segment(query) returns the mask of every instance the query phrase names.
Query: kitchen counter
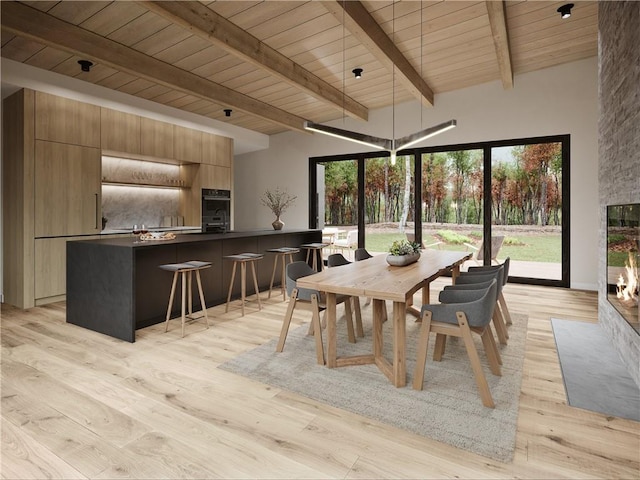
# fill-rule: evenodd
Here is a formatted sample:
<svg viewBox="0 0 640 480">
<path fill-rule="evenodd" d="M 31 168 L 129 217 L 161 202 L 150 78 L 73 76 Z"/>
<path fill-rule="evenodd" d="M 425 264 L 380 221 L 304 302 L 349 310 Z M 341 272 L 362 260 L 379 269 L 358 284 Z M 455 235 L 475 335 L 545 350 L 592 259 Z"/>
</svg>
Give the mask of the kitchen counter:
<svg viewBox="0 0 640 480">
<path fill-rule="evenodd" d="M 152 227 L 148 228 L 148 232 L 163 232 L 186 233 L 192 233 L 201 232 L 201 227 L 197 226 L 177 226 L 173 227 Z M 100 235 L 132 234 L 131 229 L 106 228 L 100 232 Z"/>
<path fill-rule="evenodd" d="M 280 231 L 269 230 L 235 231 L 219 234 L 197 232 L 193 233 L 177 234 L 174 240 L 161 240 L 139 241 L 135 236 L 108 236 L 95 240 L 80 240 L 67 242 L 67 322 L 131 342 L 135 342 L 135 330 L 164 321 L 172 282 L 172 273 L 159 270 L 159 265 L 196 260 L 212 262 L 212 267 L 201 272 L 205 300 L 208 307 L 226 302 L 231 275 L 231 262 L 225 261 L 224 256 L 245 252 L 262 253 L 269 249 L 287 246 L 296 247 L 306 243 L 320 242 L 322 238 L 321 230 L 298 230 L 288 229 Z M 266 291 L 269 286 L 273 264 L 271 254 L 265 254 L 265 258 L 257 264 L 259 291 Z M 192 297 L 194 311 L 198 311 L 201 305 L 195 288 Z M 240 286 L 237 280 L 232 293 L 233 298 L 240 297 Z M 180 301 L 175 300 L 172 318 L 179 315 Z M 305 255 L 302 250 L 294 259 L 305 260 Z"/>
</svg>

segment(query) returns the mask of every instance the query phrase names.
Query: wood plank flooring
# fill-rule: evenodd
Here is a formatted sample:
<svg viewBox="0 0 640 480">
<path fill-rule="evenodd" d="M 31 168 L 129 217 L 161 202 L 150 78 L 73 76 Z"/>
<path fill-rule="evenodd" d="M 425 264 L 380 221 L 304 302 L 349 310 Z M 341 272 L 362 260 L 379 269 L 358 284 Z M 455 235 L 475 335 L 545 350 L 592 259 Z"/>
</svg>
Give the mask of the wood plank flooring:
<svg viewBox="0 0 640 480">
<path fill-rule="evenodd" d="M 185 338 L 180 337 L 180 319 L 172 320 L 168 334 L 162 324 L 138 331 L 136 343 L 130 344 L 65 323 L 65 302 L 23 311 L 2 304 L 2 410 L 1 414 L 2 444 L 1 478 L 304 478 L 423 478 L 444 477 L 485 478 L 640 478 L 640 423 L 568 407 L 549 318 L 553 317 L 592 322 L 598 321 L 596 293 L 510 284 L 504 293 L 512 311 L 529 314 L 525 360 L 517 432 L 517 447 L 513 463 L 504 464 L 261 384 L 215 368 L 219 364 L 278 335 L 286 305 L 279 296 L 263 297 L 263 310 L 258 312 L 254 301 L 246 305 L 247 316 L 241 317 L 238 301 L 224 314 L 224 305 L 208 309 L 212 327 L 206 330 L 202 321 L 187 323 Z M 309 322 L 310 314 L 302 310 L 294 314 L 294 325 Z M 432 299 L 438 290 L 450 280 L 442 279 L 432 284 Z"/>
</svg>

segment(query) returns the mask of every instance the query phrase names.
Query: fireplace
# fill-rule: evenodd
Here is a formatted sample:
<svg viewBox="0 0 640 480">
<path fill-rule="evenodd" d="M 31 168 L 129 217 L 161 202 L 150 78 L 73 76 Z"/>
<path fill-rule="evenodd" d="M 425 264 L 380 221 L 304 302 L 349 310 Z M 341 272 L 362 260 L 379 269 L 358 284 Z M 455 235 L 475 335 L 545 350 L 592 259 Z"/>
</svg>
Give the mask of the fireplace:
<svg viewBox="0 0 640 480">
<path fill-rule="evenodd" d="M 611 205 L 607 207 L 607 296 L 608 300 L 621 316 L 640 334 L 639 310 L 638 297 L 639 293 L 638 276 L 638 265 L 640 245 L 640 204 L 628 204 L 624 205 Z"/>
</svg>

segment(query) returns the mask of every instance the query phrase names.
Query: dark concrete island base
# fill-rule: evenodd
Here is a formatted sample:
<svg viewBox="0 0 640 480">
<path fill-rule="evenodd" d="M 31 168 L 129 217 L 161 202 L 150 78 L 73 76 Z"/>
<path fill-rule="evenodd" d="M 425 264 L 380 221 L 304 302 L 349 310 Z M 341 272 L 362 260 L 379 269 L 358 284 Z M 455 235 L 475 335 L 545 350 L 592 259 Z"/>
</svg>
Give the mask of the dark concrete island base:
<svg viewBox="0 0 640 480">
<path fill-rule="evenodd" d="M 159 265 L 197 260 L 211 262 L 213 266 L 201 273 L 205 300 L 208 308 L 225 302 L 231 275 L 232 264 L 223 260 L 224 256 L 246 252 L 263 253 L 267 250 L 280 247 L 298 247 L 302 244 L 321 241 L 321 230 L 261 230 L 242 232 L 230 232 L 223 234 L 193 234 L 177 235 L 175 240 L 138 242 L 133 238 L 111 238 L 87 241 L 73 241 L 67 243 L 67 322 L 130 342 L 135 342 L 135 330 L 164 321 L 171 287 L 172 275 L 159 269 Z M 266 291 L 269 287 L 273 265 L 272 254 L 266 253 L 264 259 L 257 264 L 259 291 Z M 200 301 L 195 288 L 193 303 L 194 312 L 200 309 Z M 237 280 L 233 292 L 234 299 L 240 296 L 240 286 Z M 295 255 L 295 260 L 305 260 L 304 252 Z M 174 316 L 179 314 L 179 302 L 174 303 Z M 253 294 L 253 285 L 247 284 L 248 293 Z"/>
</svg>

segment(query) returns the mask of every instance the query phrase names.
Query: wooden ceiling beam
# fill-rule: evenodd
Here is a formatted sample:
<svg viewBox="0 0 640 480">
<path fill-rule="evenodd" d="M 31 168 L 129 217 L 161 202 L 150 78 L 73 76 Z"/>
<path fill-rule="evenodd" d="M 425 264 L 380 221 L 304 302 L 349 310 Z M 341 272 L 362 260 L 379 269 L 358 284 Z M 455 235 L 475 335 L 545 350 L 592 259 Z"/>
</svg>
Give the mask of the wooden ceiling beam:
<svg viewBox="0 0 640 480">
<path fill-rule="evenodd" d="M 433 91 L 371 15 L 360 1 L 352 0 L 347 1 L 338 0 L 322 2 L 329 12 L 340 22 L 344 20 L 345 26 L 391 73 L 395 66 L 399 81 L 415 98 L 419 99 L 424 106 L 433 106 L 434 98 Z"/>
<path fill-rule="evenodd" d="M 309 133 L 304 128 L 304 119 L 181 69 L 168 64 L 123 45 L 70 24 L 26 5 L 15 2 L 3 2 L 1 19 L 2 29 L 13 34 L 102 63 L 116 69 L 180 91 L 200 98 L 218 103 L 276 123 L 289 129 Z"/>
<path fill-rule="evenodd" d="M 188 30 L 195 35 L 255 66 L 262 69 L 319 100 L 327 103 L 354 118 L 364 120 L 368 120 L 368 109 L 363 105 L 288 58 L 236 25 L 199 2 L 169 1 L 139 1 L 141 6 Z"/>
<path fill-rule="evenodd" d="M 513 88 L 513 75 L 506 21 L 505 6 L 503 1 L 487 0 L 486 3 L 489 20 L 494 44 L 500 73 L 504 90 Z"/>
</svg>

